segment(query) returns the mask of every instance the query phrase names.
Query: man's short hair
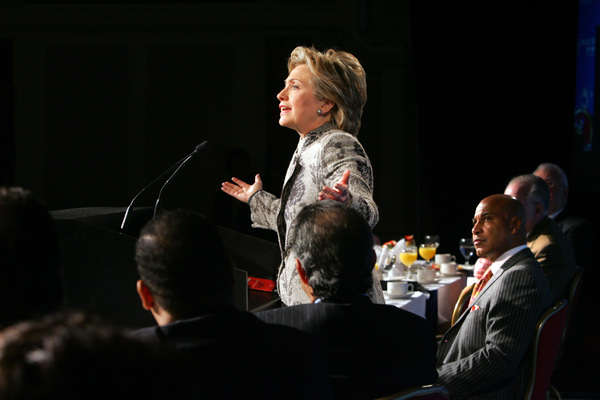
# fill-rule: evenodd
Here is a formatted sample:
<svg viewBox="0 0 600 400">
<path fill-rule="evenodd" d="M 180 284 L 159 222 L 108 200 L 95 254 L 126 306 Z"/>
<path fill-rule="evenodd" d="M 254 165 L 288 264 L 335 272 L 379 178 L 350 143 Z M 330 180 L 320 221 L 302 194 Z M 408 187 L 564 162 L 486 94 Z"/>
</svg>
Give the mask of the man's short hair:
<svg viewBox="0 0 600 400">
<path fill-rule="evenodd" d="M 534 172 L 541 171 L 546 171 L 549 173 L 550 177 L 554 184 L 564 190 L 568 190 L 568 177 L 564 171 L 559 165 L 552 163 L 545 162 L 538 165 Z"/>
<path fill-rule="evenodd" d="M 165 212 L 152 219 L 142 228 L 136 246 L 135 257 L 140 278 L 150 290 L 158 304 L 173 315 L 179 318 L 196 316 L 203 306 L 216 303 L 230 303 L 232 298 L 233 278 L 232 266 L 227 257 L 216 227 L 203 215 L 187 210 L 180 209 Z"/>
<path fill-rule="evenodd" d="M 175 352 L 166 348 L 131 337 L 125 331 L 110 324 L 100 318 L 75 311 L 65 311 L 18 323 L 7 328 L 0 335 L 0 399 L 16 399 L 44 400 L 53 398 L 69 400 L 73 399 L 140 398 L 148 399 L 169 398 L 177 387 L 180 360 Z"/>
<path fill-rule="evenodd" d="M 372 285 L 373 253 L 373 237 L 370 227 L 363 217 L 355 210 L 339 202 L 330 200 L 316 202 L 304 207 L 296 217 L 288 243 L 290 243 L 288 250 L 299 258 L 316 297 L 331 300 L 342 300 L 365 294 Z"/>
<path fill-rule="evenodd" d="M 0 313 L 0 327 L 25 319 L 36 317 L 57 310 L 63 303 L 62 276 L 57 231 L 53 220 L 44 204 L 34 196 L 32 192 L 20 187 L 0 187 L 0 304 L 4 305 Z"/>
<path fill-rule="evenodd" d="M 548 210 L 550 197 L 550 192 L 547 183 L 541 178 L 533 174 L 523 174 L 515 177 L 511 179 L 508 185 L 514 184 L 518 184 L 519 186 L 527 188 L 527 201 L 540 202 L 543 207 L 545 212 Z"/>
</svg>

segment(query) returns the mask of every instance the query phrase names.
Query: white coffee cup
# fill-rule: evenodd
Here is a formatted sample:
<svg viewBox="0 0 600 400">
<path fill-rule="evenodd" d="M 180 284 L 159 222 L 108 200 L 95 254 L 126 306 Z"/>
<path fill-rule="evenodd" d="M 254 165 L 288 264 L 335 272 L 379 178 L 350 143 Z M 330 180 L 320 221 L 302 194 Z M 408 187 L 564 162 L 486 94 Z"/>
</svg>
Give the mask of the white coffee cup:
<svg viewBox="0 0 600 400">
<path fill-rule="evenodd" d="M 435 263 L 437 264 L 450 263 L 456 261 L 456 260 L 455 256 L 449 253 L 443 253 L 439 254 L 435 254 Z"/>
<path fill-rule="evenodd" d="M 440 272 L 444 275 L 453 275 L 457 273 L 457 264 L 454 262 L 449 262 L 447 263 L 442 263 L 440 267 Z"/>
<path fill-rule="evenodd" d="M 397 296 L 401 296 L 406 295 L 409 291 L 409 287 L 411 286 L 408 282 L 402 281 L 388 281 L 387 284 L 387 293 L 391 295 Z"/>
<path fill-rule="evenodd" d="M 429 268 L 424 268 L 417 271 L 417 282 L 425 284 L 433 281 L 435 273 L 435 271 Z"/>
</svg>

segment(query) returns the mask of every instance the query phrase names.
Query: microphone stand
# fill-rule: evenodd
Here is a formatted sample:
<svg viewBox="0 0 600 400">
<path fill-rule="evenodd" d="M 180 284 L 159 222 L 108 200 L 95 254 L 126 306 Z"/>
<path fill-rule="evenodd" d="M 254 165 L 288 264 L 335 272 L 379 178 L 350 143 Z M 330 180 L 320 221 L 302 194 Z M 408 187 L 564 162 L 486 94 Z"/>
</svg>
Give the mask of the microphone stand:
<svg viewBox="0 0 600 400">
<path fill-rule="evenodd" d="M 126 209 L 119 229 L 123 232 L 130 210 L 134 203 L 137 198 L 151 186 L 165 176 L 175 168 L 176 168 L 172 175 L 171 174 L 165 183 L 161 188 L 159 195 L 155 205 L 153 217 L 155 216 L 156 212 L 156 208 L 160 199 L 160 195 L 168 182 L 172 179 L 182 166 L 198 152 L 207 146 L 207 141 L 204 141 L 195 147 L 193 151 L 189 154 L 179 160 L 162 173 L 156 178 L 142 188 L 133 198 Z"/>
</svg>

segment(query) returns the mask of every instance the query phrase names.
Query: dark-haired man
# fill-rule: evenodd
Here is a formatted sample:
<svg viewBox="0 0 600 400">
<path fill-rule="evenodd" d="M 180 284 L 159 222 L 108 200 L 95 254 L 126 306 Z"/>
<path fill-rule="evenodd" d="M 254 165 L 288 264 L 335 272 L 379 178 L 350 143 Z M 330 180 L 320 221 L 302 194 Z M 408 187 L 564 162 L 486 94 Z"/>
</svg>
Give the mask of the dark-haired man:
<svg viewBox="0 0 600 400">
<path fill-rule="evenodd" d="M 0 310 L 0 327 L 5 326 L 27 319 L 44 315 L 59 309 L 63 303 L 62 271 L 60 263 L 58 239 L 54 223 L 45 205 L 33 195 L 32 191 L 19 187 L 0 187 L 0 304 L 4 305 Z"/>
<path fill-rule="evenodd" d="M 292 328 L 265 324 L 250 313 L 236 310 L 233 305 L 233 289 L 232 266 L 228 261 L 216 228 L 201 215 L 185 210 L 166 211 L 144 225 L 137 242 L 135 256 L 140 279 L 137 283 L 137 290 L 143 307 L 151 312 L 158 325 L 138 330 L 135 334 L 140 337 L 175 348 L 196 356 L 198 361 L 198 370 L 193 372 L 201 375 L 207 383 L 200 394 L 216 398 L 330 398 L 331 392 L 326 377 L 326 367 L 315 341 L 308 335 Z M 277 362 L 287 360 L 283 366 Z"/>
<path fill-rule="evenodd" d="M 547 280 L 526 244 L 526 237 L 523 206 L 517 200 L 505 195 L 493 195 L 483 199 L 477 206 L 473 220 L 472 236 L 477 255 L 493 262 L 476 285 L 468 308 L 444 335 L 439 344 L 437 357 L 439 382 L 447 388 L 452 399 L 514 399 L 523 397 L 525 374 L 528 370 L 524 357 L 534 336 L 536 322 L 541 314 L 550 304 L 550 294 Z"/>
<path fill-rule="evenodd" d="M 549 281 L 553 302 L 567 297 L 569 285 L 576 271 L 576 267 L 572 248 L 558 226 L 548 215 L 548 211 L 550 195 L 548 186 L 542 178 L 532 174 L 527 174 L 512 178 L 508 184 L 504 193 L 520 201 L 524 208 L 526 216 L 527 245 L 542 268 Z"/>
<path fill-rule="evenodd" d="M 357 211 L 333 200 L 325 200 L 310 204 L 302 209 L 294 221 L 288 241 L 287 256 L 294 257 L 303 288 L 312 303 L 293 306 L 256 313 L 263 321 L 287 325 L 304 330 L 319 337 L 324 344 L 329 356 L 329 371 L 338 398 L 372 398 L 392 393 L 409 387 L 432 383 L 436 380 L 435 361 L 435 341 L 431 326 L 427 321 L 411 313 L 392 306 L 372 303 L 366 293 L 372 286 L 372 271 L 375 261 L 373 238 L 369 225 Z"/>
</svg>

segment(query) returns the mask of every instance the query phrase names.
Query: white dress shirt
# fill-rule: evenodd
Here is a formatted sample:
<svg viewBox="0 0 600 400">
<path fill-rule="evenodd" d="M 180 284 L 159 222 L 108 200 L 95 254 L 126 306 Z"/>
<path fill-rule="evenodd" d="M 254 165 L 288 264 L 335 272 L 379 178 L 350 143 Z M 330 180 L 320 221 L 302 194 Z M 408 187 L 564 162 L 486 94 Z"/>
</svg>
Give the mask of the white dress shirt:
<svg viewBox="0 0 600 400">
<path fill-rule="evenodd" d="M 492 272 L 492 275 L 495 275 L 503 264 L 511 257 L 520 251 L 528 247 L 524 244 L 519 246 L 518 246 L 511 249 L 505 252 L 492 263 L 489 268 L 491 268 Z"/>
</svg>

